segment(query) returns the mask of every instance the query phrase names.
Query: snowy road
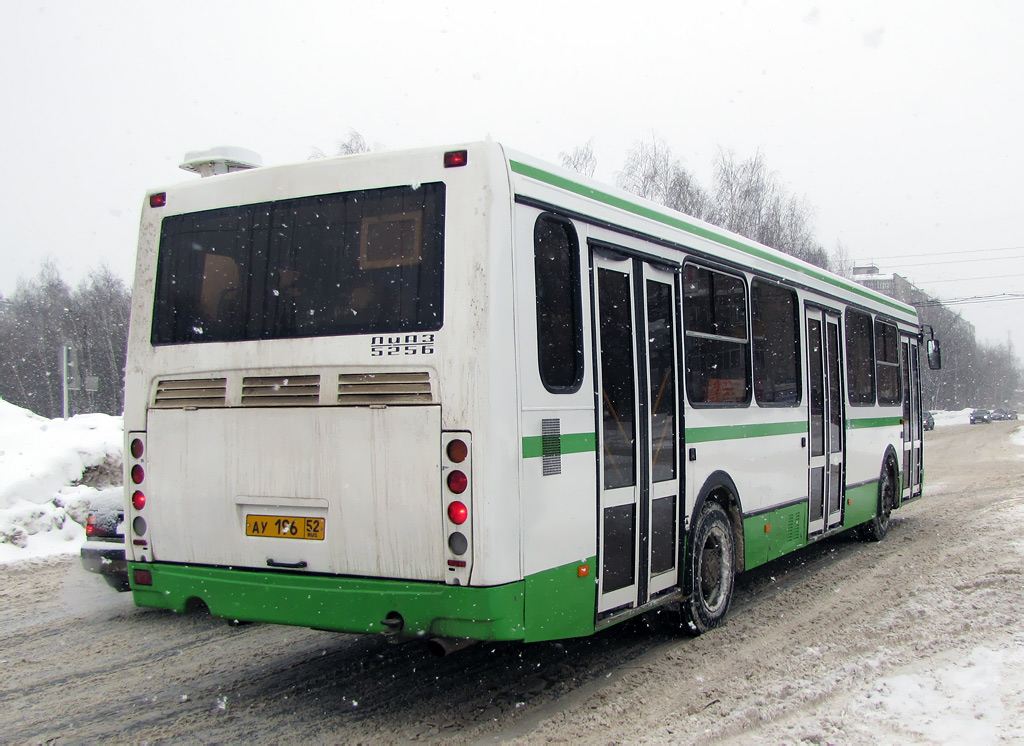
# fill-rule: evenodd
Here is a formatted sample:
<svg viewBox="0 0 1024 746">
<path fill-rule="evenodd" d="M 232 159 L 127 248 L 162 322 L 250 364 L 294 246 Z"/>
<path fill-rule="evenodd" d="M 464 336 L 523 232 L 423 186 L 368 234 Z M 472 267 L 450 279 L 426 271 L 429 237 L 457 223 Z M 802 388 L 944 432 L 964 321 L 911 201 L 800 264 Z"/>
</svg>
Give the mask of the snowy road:
<svg viewBox="0 0 1024 746">
<path fill-rule="evenodd" d="M 265 625 L 230 627 L 204 614 L 182 615 L 134 608 L 127 594 L 116 594 L 70 559 L 0 565 L 0 741 L 271 742 L 492 742 L 496 741 L 842 743 L 969 741 L 979 743 L 1024 739 L 1024 642 L 1018 609 L 1024 608 L 1024 448 L 1010 440 L 1018 422 L 979 426 L 950 426 L 926 434 L 926 498 L 897 512 L 889 538 L 874 545 L 839 536 L 738 578 L 736 603 L 726 626 L 698 639 L 675 638 L 646 631 L 639 624 L 561 643 L 480 645 L 439 660 L 418 645 L 392 646 L 381 640 Z"/>
</svg>

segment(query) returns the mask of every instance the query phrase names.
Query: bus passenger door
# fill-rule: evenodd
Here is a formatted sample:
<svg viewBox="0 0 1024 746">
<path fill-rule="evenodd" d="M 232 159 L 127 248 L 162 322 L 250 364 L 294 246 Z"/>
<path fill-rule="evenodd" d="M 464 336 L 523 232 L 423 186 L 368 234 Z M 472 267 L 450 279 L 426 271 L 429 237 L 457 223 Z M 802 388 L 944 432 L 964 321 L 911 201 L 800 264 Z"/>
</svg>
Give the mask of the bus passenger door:
<svg viewBox="0 0 1024 746">
<path fill-rule="evenodd" d="M 839 524 L 842 520 L 844 456 L 844 394 L 838 314 L 808 307 L 805 312 L 807 328 L 807 363 L 809 374 L 809 434 L 810 440 L 808 474 L 808 534 L 812 535 Z"/>
<path fill-rule="evenodd" d="M 920 374 L 918 341 L 908 336 L 903 336 L 901 340 L 901 362 L 903 386 L 903 429 L 902 500 L 908 500 L 921 495 L 922 483 L 922 443 Z"/>
<path fill-rule="evenodd" d="M 676 290 L 673 273 L 631 259 L 595 254 L 593 258 L 593 288 L 596 317 L 596 382 L 598 402 L 599 508 L 598 565 L 600 570 L 598 612 L 643 605 L 656 593 L 676 585 L 679 531 L 678 452 L 679 426 L 677 393 Z"/>
</svg>

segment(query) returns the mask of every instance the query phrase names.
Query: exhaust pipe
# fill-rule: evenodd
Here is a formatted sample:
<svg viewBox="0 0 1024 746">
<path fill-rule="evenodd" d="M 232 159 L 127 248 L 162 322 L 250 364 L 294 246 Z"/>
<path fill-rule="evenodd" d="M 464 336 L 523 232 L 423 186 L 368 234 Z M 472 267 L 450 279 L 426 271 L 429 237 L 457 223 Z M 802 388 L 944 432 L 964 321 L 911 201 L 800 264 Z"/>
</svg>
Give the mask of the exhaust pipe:
<svg viewBox="0 0 1024 746">
<path fill-rule="evenodd" d="M 478 643 L 478 640 L 466 638 L 436 637 L 427 641 L 427 647 L 433 654 L 439 657 L 444 657 L 452 653 Z"/>
</svg>

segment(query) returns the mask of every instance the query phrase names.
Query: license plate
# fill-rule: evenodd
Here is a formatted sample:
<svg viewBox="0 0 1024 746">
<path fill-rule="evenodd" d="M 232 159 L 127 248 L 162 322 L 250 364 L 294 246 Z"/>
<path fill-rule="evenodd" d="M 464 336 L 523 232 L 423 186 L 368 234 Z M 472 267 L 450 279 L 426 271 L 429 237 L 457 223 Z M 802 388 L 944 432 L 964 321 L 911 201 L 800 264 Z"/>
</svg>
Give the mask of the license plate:
<svg viewBox="0 0 1024 746">
<path fill-rule="evenodd" d="M 267 537 L 312 540 L 324 540 L 326 519 L 320 518 L 268 515 L 246 515 L 246 525 L 245 532 L 247 536 L 263 536 Z"/>
</svg>

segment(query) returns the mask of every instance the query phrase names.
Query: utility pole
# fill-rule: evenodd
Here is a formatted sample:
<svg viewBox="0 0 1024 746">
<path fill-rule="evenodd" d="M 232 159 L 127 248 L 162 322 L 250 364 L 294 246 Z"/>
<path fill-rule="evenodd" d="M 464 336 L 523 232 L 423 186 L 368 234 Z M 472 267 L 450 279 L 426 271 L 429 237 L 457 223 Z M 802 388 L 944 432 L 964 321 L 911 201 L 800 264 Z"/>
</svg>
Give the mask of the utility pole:
<svg viewBox="0 0 1024 746">
<path fill-rule="evenodd" d="M 77 351 L 65 342 L 62 346 L 61 356 L 63 412 L 63 418 L 66 422 L 69 418 L 69 392 L 81 390 L 82 384 Z"/>
</svg>

